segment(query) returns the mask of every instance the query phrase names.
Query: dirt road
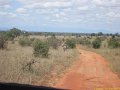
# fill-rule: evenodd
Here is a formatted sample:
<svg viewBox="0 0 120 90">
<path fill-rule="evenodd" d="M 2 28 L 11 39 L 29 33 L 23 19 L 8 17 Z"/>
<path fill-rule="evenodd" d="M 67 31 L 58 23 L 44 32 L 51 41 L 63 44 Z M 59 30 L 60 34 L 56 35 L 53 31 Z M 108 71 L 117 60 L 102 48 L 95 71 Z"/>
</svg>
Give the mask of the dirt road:
<svg viewBox="0 0 120 90">
<path fill-rule="evenodd" d="M 83 90 L 95 90 L 95 88 L 117 88 L 120 87 L 120 80 L 117 75 L 112 72 L 108 65 L 107 60 L 106 60 L 101 56 L 95 53 L 88 51 L 82 50 L 78 48 L 80 54 L 79 56 L 79 60 L 74 64 L 70 70 L 60 81 L 55 87 L 60 88 L 66 89 Z M 103 89 L 99 89 L 101 90 Z"/>
</svg>

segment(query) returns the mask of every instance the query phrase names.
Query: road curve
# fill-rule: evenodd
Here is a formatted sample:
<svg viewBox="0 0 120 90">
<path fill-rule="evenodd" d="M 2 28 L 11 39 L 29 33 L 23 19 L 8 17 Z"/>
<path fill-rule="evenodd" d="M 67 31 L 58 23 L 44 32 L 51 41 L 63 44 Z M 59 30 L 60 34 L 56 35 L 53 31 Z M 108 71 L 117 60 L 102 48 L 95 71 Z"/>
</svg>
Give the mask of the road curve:
<svg viewBox="0 0 120 90">
<path fill-rule="evenodd" d="M 71 68 L 64 76 L 65 77 L 61 78 L 59 82 L 55 87 L 60 88 L 66 89 L 79 90 L 95 90 L 95 88 L 117 88 L 119 87 L 120 89 L 120 80 L 117 75 L 112 72 L 108 65 L 110 64 L 101 56 L 93 52 L 83 50 L 79 49 L 79 47 L 77 48 L 80 54 L 79 57 L 79 59 Z"/>
</svg>

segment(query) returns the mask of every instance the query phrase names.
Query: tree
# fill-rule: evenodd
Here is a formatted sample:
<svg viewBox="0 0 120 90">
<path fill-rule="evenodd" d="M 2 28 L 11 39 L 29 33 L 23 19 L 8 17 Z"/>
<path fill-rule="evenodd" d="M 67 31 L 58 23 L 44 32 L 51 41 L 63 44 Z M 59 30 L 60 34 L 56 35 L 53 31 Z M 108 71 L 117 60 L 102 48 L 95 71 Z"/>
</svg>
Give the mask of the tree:
<svg viewBox="0 0 120 90">
<path fill-rule="evenodd" d="M 96 36 L 96 34 L 95 33 L 91 33 L 91 36 Z"/>
<path fill-rule="evenodd" d="M 104 33 L 100 32 L 99 31 L 98 36 L 102 36 L 103 34 Z"/>
<path fill-rule="evenodd" d="M 119 33 L 115 33 L 115 36 L 119 36 Z"/>
<path fill-rule="evenodd" d="M 21 35 L 21 30 L 20 30 L 16 28 L 12 28 L 14 29 L 9 29 L 11 30 L 6 32 L 6 36 L 8 40 L 12 40 L 16 37 Z"/>
<path fill-rule="evenodd" d="M 37 56 L 47 57 L 48 55 L 49 50 L 49 46 L 47 42 L 46 41 L 44 42 L 39 40 L 35 40 L 33 43 L 34 54 L 37 58 Z"/>
<path fill-rule="evenodd" d="M 21 32 L 22 31 L 16 28 L 12 28 L 11 30 L 10 28 L 10 31 L 14 37 L 14 38 L 18 36 L 20 36 Z"/>
<path fill-rule="evenodd" d="M 120 45 L 119 41 L 116 41 L 118 40 L 114 37 L 112 37 L 108 42 L 108 47 L 111 48 L 116 48 L 120 47 Z"/>
<path fill-rule="evenodd" d="M 75 40 L 71 39 L 67 39 L 65 43 L 67 46 L 67 47 L 72 49 L 75 48 L 76 44 Z"/>
<path fill-rule="evenodd" d="M 101 44 L 101 40 L 98 38 L 96 38 L 92 43 L 93 48 L 97 49 L 100 48 Z"/>
</svg>

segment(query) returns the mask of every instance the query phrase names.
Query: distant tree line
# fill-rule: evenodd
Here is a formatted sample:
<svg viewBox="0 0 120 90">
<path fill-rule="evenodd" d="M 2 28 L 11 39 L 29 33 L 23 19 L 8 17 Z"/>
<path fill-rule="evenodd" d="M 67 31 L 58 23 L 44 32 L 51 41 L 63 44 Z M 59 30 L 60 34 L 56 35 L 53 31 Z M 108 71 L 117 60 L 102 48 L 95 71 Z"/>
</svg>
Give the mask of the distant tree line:
<svg viewBox="0 0 120 90">
<path fill-rule="evenodd" d="M 70 33 L 66 32 L 68 33 L 62 32 L 64 33 L 58 32 L 29 32 L 30 35 L 37 35 L 46 36 L 50 36 L 54 34 L 54 35 L 59 36 L 74 36 L 78 37 L 85 36 L 120 36 L 120 34 L 118 33 L 113 34 L 111 33 L 106 33 L 106 34 L 101 32 L 95 33 Z"/>
<path fill-rule="evenodd" d="M 113 37 L 108 41 L 108 46 L 112 48 L 119 47 L 120 47 L 120 43 L 116 39 L 115 37 L 120 37 L 120 34 L 119 33 L 111 34 L 105 34 L 101 32 L 95 33 L 69 33 L 53 32 L 28 32 L 21 30 L 17 28 L 13 28 L 7 31 L 0 31 L 0 49 L 4 49 L 6 46 L 7 41 L 12 41 L 17 37 L 21 35 L 25 36 L 34 35 L 38 35 L 48 37 L 46 36 L 51 36 L 51 38 L 48 38 L 48 45 L 55 49 L 59 48 L 57 47 L 60 46 L 61 42 L 62 41 L 60 41 L 54 36 L 74 36 L 78 37 L 85 36 L 89 38 L 87 39 L 80 40 L 80 42 L 78 43 L 89 46 L 92 44 L 93 48 L 100 48 L 101 44 L 102 38 L 98 38 L 96 37 L 100 37 L 111 36 Z M 31 41 L 34 41 L 34 38 L 33 40 L 26 37 L 21 38 L 19 40 L 19 44 L 22 46 L 29 46 L 31 45 Z M 74 43 L 76 43 L 75 41 L 77 40 L 67 40 L 66 43 L 70 48 L 75 47 Z M 90 37 L 94 36 L 97 38 L 96 40 L 95 38 L 95 41 L 91 42 L 88 40 Z M 42 43 L 41 41 L 40 43 Z"/>
<path fill-rule="evenodd" d="M 21 35 L 26 35 L 26 37 L 28 33 L 24 31 L 20 31 L 22 30 L 15 28 L 13 28 L 7 31 L 0 31 L 0 49 L 2 49 L 6 48 L 7 43 L 6 45 L 7 41 L 12 41 L 17 37 Z"/>
<path fill-rule="evenodd" d="M 5 31 L 1 30 L 0 33 L 6 33 L 7 32 L 8 37 L 13 37 L 13 38 L 21 34 L 24 35 L 28 36 L 29 35 L 36 35 L 45 36 L 49 36 L 53 35 L 53 34 L 57 36 L 57 35 L 60 36 L 74 36 L 78 37 L 83 36 L 120 36 L 120 33 L 116 33 L 114 34 L 110 33 L 106 33 L 106 34 L 101 32 L 95 33 L 75 33 L 61 32 L 28 32 L 15 28 L 13 28 L 7 31 Z"/>
</svg>

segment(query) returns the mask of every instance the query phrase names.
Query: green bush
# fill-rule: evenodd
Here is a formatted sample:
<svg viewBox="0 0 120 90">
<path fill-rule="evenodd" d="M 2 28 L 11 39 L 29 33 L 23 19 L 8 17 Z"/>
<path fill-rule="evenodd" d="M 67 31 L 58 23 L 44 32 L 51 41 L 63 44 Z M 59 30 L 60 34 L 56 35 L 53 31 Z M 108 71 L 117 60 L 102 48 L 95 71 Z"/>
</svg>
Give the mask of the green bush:
<svg viewBox="0 0 120 90">
<path fill-rule="evenodd" d="M 100 48 L 101 46 L 101 40 L 98 38 L 96 38 L 92 43 L 92 47 L 96 49 Z"/>
<path fill-rule="evenodd" d="M 111 48 L 116 48 L 120 47 L 120 45 L 119 41 L 116 41 L 118 40 L 114 38 L 116 37 L 112 37 L 108 42 L 108 47 Z"/>
<path fill-rule="evenodd" d="M 1 34 L 0 34 L 0 49 L 2 49 L 6 48 L 7 43 L 5 42 L 7 42 L 5 38 L 5 35 Z"/>
<path fill-rule="evenodd" d="M 32 43 L 35 39 L 36 38 L 30 38 L 30 39 Z"/>
<path fill-rule="evenodd" d="M 27 37 L 23 37 L 19 39 L 19 44 L 22 46 L 30 46 L 31 44 L 31 40 Z"/>
<path fill-rule="evenodd" d="M 49 46 L 50 46 L 54 49 L 59 49 L 57 48 L 61 45 L 61 41 L 54 36 L 53 36 L 49 38 L 48 37 L 48 42 Z"/>
<path fill-rule="evenodd" d="M 34 54 L 37 58 L 37 56 L 47 57 L 48 55 L 49 50 L 49 46 L 47 42 L 45 40 L 44 42 L 39 40 L 35 40 L 33 43 Z"/>
<path fill-rule="evenodd" d="M 86 39 L 81 39 L 79 43 L 82 45 L 91 46 L 91 44 L 90 40 Z"/>
<path fill-rule="evenodd" d="M 15 39 L 13 38 L 17 38 L 16 37 L 21 35 L 21 31 L 19 29 L 15 28 L 11 29 L 9 30 L 11 31 L 8 31 L 5 33 L 6 37 L 7 40 L 11 40 L 11 41 Z"/>
<path fill-rule="evenodd" d="M 74 39 L 67 39 L 65 43 L 67 46 L 67 47 L 72 49 L 76 47 L 76 43 Z"/>
</svg>

